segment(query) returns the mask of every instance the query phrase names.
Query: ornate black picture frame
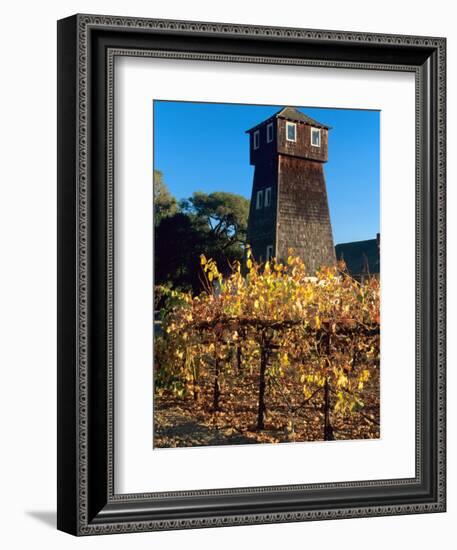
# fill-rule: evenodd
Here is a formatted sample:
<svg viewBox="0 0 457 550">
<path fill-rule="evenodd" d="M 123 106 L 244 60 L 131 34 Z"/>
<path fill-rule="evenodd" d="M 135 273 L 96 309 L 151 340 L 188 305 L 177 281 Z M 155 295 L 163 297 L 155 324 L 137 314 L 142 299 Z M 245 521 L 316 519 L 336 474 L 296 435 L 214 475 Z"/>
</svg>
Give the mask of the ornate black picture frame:
<svg viewBox="0 0 457 550">
<path fill-rule="evenodd" d="M 446 43 L 444 38 L 375 34 L 87 15 L 77 15 L 58 21 L 58 451 L 58 528 L 71 534 L 83 535 L 403 514 L 445 511 L 445 120 L 446 107 L 445 60 Z M 160 493 L 115 494 L 113 479 L 113 293 L 113 144 L 114 58 L 121 55 L 162 57 L 216 61 L 404 71 L 415 73 L 416 103 L 416 477 L 385 480 Z"/>
</svg>

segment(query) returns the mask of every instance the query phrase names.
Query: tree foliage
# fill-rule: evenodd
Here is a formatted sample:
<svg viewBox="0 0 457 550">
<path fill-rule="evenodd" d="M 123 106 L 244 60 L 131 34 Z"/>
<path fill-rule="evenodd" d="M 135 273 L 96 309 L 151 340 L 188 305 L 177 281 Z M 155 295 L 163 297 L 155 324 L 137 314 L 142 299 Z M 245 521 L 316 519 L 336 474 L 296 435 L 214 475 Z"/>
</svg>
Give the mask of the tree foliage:
<svg viewBox="0 0 457 550">
<path fill-rule="evenodd" d="M 176 200 L 170 193 L 164 180 L 163 173 L 158 170 L 154 170 L 153 194 L 154 206 L 154 225 L 158 227 L 163 220 L 174 215 L 178 212 L 178 205 Z"/>
<path fill-rule="evenodd" d="M 178 203 L 168 190 L 159 171 L 155 171 L 154 190 L 155 233 L 154 237 L 155 283 L 161 285 L 197 293 L 202 290 L 202 284 L 197 250 L 215 259 L 224 273 L 228 273 L 233 262 L 243 259 L 249 205 L 249 201 L 241 196 L 225 192 L 216 192 L 209 194 L 197 192 L 189 198 Z"/>
<path fill-rule="evenodd" d="M 209 194 L 199 191 L 193 193 L 192 197 L 183 201 L 182 204 L 183 210 L 194 216 L 207 222 L 211 234 L 218 238 L 221 246 L 225 248 L 236 242 L 244 242 L 246 236 L 248 213 L 249 215 L 249 201 L 240 195 L 226 192 L 214 192 Z"/>
</svg>

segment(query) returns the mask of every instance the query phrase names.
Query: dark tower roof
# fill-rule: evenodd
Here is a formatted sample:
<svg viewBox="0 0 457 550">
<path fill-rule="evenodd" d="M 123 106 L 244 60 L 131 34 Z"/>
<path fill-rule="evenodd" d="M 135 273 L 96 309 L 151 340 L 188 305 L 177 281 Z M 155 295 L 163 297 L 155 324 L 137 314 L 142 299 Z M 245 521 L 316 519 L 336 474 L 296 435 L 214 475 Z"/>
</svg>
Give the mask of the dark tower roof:
<svg viewBox="0 0 457 550">
<path fill-rule="evenodd" d="M 272 120 L 275 118 L 280 118 L 296 122 L 301 122 L 318 128 L 331 129 L 331 127 L 319 122 L 293 107 L 284 107 L 270 118 L 263 121 L 245 132 L 249 133 L 256 129 L 267 122 Z"/>
</svg>

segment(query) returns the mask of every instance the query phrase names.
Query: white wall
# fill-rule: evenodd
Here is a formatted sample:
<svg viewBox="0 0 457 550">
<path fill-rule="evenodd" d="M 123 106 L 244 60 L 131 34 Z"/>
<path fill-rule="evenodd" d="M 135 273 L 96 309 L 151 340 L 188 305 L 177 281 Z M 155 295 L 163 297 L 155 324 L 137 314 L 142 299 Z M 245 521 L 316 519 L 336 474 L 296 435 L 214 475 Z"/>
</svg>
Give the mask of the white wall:
<svg viewBox="0 0 457 550">
<path fill-rule="evenodd" d="M 327 548 L 409 548 L 452 547 L 445 539 L 456 539 L 457 505 L 456 447 L 457 439 L 457 408 L 453 393 L 457 378 L 453 365 L 456 359 L 456 285 L 449 285 L 449 337 L 448 476 L 449 503 L 447 514 L 247 527 L 103 537 L 78 540 L 55 530 L 56 406 L 56 319 L 56 168 L 56 20 L 76 12 L 96 13 L 364 31 L 448 36 L 448 141 L 449 281 L 456 280 L 457 223 L 452 215 L 456 204 L 455 175 L 456 124 L 457 38 L 452 2 L 421 0 L 371 2 L 350 0 L 268 2 L 264 0 L 219 2 L 207 0 L 152 2 L 144 0 L 94 0 L 90 1 L 13 2 L 2 6 L 2 69 L 0 134 L 1 144 L 0 184 L 2 191 L 0 206 L 1 263 L 0 272 L 1 373 L 0 386 L 1 441 L 0 496 L 1 518 L 0 539 L 4 548 L 73 548 L 76 544 L 94 548 L 148 548 L 152 547 L 221 548 L 279 548 L 289 546 Z"/>
</svg>

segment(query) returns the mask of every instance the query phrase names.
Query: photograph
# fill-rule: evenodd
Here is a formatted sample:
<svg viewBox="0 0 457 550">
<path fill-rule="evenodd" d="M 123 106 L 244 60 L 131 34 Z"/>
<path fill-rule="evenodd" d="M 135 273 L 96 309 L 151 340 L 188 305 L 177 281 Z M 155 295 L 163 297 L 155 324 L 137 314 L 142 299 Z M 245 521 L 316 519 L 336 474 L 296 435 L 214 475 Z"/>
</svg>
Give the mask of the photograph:
<svg viewBox="0 0 457 550">
<path fill-rule="evenodd" d="M 380 255 L 380 134 L 381 114 L 379 110 L 333 108 L 328 106 L 263 105 L 153 100 L 153 304 L 153 449 L 164 448 L 373 439 L 381 438 L 380 407 Z"/>
<path fill-rule="evenodd" d="M 395 545 L 399 527 L 414 548 L 432 548 L 451 532 L 454 517 L 446 513 L 447 373 L 446 318 L 446 264 L 456 247 L 447 244 L 446 205 L 447 144 L 446 121 L 447 75 L 457 42 L 447 41 L 452 19 L 438 9 L 422 17 L 414 4 L 381 10 L 376 15 L 341 3 L 282 9 L 244 2 L 238 13 L 231 4 L 227 23 L 218 3 L 171 3 L 122 14 L 121 4 L 110 14 L 42 10 L 33 20 L 49 63 L 17 63 L 28 70 L 10 70 L 20 84 L 10 87 L 20 108 L 44 114 L 36 105 L 50 106 L 49 122 L 30 123 L 32 160 L 24 162 L 23 129 L 14 115 L 6 135 L 22 144 L 6 180 L 28 215 L 19 215 L 5 202 L 25 241 L 8 251 L 14 268 L 3 271 L 17 280 L 19 292 L 6 292 L 19 323 L 21 342 L 12 341 L 10 363 L 30 349 L 30 376 L 20 367 L 6 370 L 17 373 L 25 392 L 23 423 L 13 427 L 15 444 L 32 420 L 29 406 L 45 378 L 35 359 L 47 339 L 58 368 L 49 385 L 58 400 L 45 399 L 50 421 L 35 422 L 37 442 L 23 437 L 22 456 L 43 445 L 43 424 L 57 432 L 57 460 L 43 457 L 33 471 L 41 489 L 24 501 L 20 475 L 5 500 L 18 514 L 10 525 L 33 541 L 39 531 L 27 527 L 54 519 L 59 535 L 96 536 L 111 546 L 136 532 L 140 545 L 150 544 L 146 531 L 192 547 L 215 546 L 258 545 L 263 529 L 272 548 L 305 534 L 312 544 L 353 545 L 352 531 L 378 549 Z M 57 266 L 53 278 L 39 268 L 36 289 L 28 283 L 33 255 L 44 256 L 43 239 L 23 221 L 35 217 L 54 227 L 57 207 Z M 44 189 L 35 176 L 44 156 L 42 146 L 51 148 L 51 180 L 57 159 L 57 195 L 43 211 Z M 46 66 L 57 79 L 57 114 L 54 95 L 38 85 L 34 101 L 24 101 L 19 89 L 29 90 L 34 71 L 41 83 Z M 31 309 L 53 317 L 44 321 L 23 314 L 19 297 L 33 291 L 45 306 Z M 57 498 L 45 499 L 46 472 L 52 475 L 57 461 Z M 38 345 L 24 346 L 24 323 L 28 320 Z M 53 56 L 45 19 L 58 29 Z M 7 412 L 17 411 L 17 392 L 8 392 Z M 57 333 L 51 343 L 39 330 L 56 325 Z M 29 188 L 16 184 L 19 167 L 31 173 L 22 178 Z M 49 308 L 48 286 L 58 307 Z M 32 257 L 23 251 L 35 238 Z M 375 523 L 385 536 L 373 536 Z"/>
</svg>

